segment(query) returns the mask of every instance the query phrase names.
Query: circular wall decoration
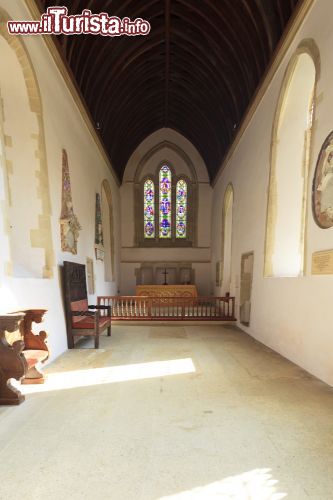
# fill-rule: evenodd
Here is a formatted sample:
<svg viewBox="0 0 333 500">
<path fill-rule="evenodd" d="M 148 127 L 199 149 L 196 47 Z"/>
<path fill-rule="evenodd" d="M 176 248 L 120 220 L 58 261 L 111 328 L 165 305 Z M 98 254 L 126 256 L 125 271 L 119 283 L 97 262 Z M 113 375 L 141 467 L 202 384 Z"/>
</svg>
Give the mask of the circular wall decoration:
<svg viewBox="0 0 333 500">
<path fill-rule="evenodd" d="M 325 229 L 333 226 L 333 132 L 331 132 L 323 144 L 319 154 L 313 181 L 312 194 L 312 207 L 314 219 L 318 226 Z"/>
</svg>

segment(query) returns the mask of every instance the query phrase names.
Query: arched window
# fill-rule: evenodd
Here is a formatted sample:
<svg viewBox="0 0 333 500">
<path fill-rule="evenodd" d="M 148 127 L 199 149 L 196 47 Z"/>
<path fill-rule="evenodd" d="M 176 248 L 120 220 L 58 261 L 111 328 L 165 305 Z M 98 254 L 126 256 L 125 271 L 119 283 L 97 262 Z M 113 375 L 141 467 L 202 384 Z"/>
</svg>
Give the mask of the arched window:
<svg viewBox="0 0 333 500">
<path fill-rule="evenodd" d="M 155 189 L 153 181 L 149 178 L 144 184 L 144 237 L 148 239 L 155 238 Z"/>
<path fill-rule="evenodd" d="M 271 169 L 267 218 L 265 264 L 265 276 L 289 277 L 302 275 L 304 266 L 304 241 L 306 212 L 308 169 L 314 106 L 314 94 L 316 79 L 316 69 L 314 61 L 307 51 L 297 54 L 288 67 L 278 104 L 273 128 L 271 158 Z"/>
<path fill-rule="evenodd" d="M 187 185 L 186 180 L 182 179 L 177 182 L 176 189 L 176 238 L 186 238 L 187 232 Z"/>
<path fill-rule="evenodd" d="M 24 43 L 20 38 L 9 35 L 3 28 L 0 32 L 0 56 L 6 70 L 0 73 L 0 94 L 1 106 L 0 129 L 1 154 L 0 161 L 0 217 L 2 221 L 0 225 L 0 253 L 1 266 L 5 273 L 16 278 L 53 278 L 54 259 L 51 220 L 51 208 L 47 157 L 45 143 L 44 125 L 41 94 L 33 65 Z M 0 8 L 1 27 L 5 25 L 9 19 L 8 15 Z M 5 231 L 1 229 L 3 223 Z"/>
<path fill-rule="evenodd" d="M 171 171 L 167 165 L 163 165 L 160 170 L 159 175 L 159 224 L 159 238 L 171 238 L 172 229 L 171 227 L 172 205 L 172 199 L 171 176 Z"/>
<path fill-rule="evenodd" d="M 158 170 L 158 184 L 153 180 L 155 176 L 147 177 L 143 184 L 143 237 L 144 241 L 158 242 L 176 242 L 188 244 L 190 235 L 189 226 L 189 182 L 182 176 L 176 176 L 165 162 Z"/>
<path fill-rule="evenodd" d="M 233 203 L 234 195 L 233 188 L 231 184 L 229 184 L 226 190 L 224 198 L 222 220 L 223 220 L 222 239 L 222 262 L 223 266 L 222 283 L 222 294 L 228 292 L 230 293 L 231 276 L 232 256 L 232 232 L 233 210 Z"/>
</svg>

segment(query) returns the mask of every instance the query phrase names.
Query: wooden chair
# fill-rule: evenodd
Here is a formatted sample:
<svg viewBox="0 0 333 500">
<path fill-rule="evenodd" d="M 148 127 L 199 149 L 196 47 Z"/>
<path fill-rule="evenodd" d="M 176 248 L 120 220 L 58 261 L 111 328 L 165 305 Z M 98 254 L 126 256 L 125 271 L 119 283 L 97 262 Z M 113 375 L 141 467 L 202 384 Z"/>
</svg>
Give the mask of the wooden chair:
<svg viewBox="0 0 333 500">
<path fill-rule="evenodd" d="M 107 335 L 111 337 L 111 308 L 108 306 L 88 305 L 85 265 L 64 261 L 63 273 L 65 304 L 67 330 L 68 348 L 71 349 L 75 347 L 75 337 L 93 336 L 95 349 L 99 349 L 99 335 L 105 330 L 107 330 Z M 100 315 L 100 310 L 106 310 L 107 315 Z"/>
</svg>

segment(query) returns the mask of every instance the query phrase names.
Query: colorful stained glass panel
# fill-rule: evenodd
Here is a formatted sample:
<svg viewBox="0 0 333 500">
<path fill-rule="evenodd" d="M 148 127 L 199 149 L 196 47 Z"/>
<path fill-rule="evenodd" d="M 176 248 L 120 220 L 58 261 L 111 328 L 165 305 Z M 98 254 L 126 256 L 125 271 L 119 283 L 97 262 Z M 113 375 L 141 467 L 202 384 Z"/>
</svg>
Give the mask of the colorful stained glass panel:
<svg viewBox="0 0 333 500">
<path fill-rule="evenodd" d="M 144 237 L 148 239 L 155 238 L 155 190 L 153 181 L 149 179 L 145 182 L 144 187 Z"/>
<path fill-rule="evenodd" d="M 187 234 L 187 184 L 185 180 L 178 180 L 176 188 L 176 238 L 186 238 Z"/>
<path fill-rule="evenodd" d="M 160 170 L 159 179 L 159 197 L 160 211 L 159 219 L 160 223 L 159 232 L 160 238 L 171 238 L 171 198 L 171 172 L 168 166 L 164 165 Z"/>
</svg>

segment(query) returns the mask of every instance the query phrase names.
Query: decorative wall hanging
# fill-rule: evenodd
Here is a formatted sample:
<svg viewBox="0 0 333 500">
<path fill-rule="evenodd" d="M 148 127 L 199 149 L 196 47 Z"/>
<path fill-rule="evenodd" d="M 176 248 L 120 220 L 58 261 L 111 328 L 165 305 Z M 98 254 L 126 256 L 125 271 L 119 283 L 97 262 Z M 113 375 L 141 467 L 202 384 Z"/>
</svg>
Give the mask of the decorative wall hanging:
<svg viewBox="0 0 333 500">
<path fill-rule="evenodd" d="M 325 229 L 333 226 L 333 132 L 331 132 L 323 144 L 318 157 L 313 183 L 312 196 L 312 206 L 314 219 L 318 226 Z"/>
<path fill-rule="evenodd" d="M 78 220 L 73 210 L 71 187 L 69 170 L 67 153 L 64 148 L 62 151 L 62 209 L 60 218 L 61 236 L 61 245 L 62 251 L 77 254 L 77 242 L 79 235 L 79 231 L 82 229 Z"/>
<path fill-rule="evenodd" d="M 105 249 L 104 251 L 103 229 L 102 222 L 101 201 L 101 197 L 99 193 L 96 193 L 95 218 L 95 251 L 96 259 L 103 261 L 104 259 L 104 255 Z"/>
</svg>

